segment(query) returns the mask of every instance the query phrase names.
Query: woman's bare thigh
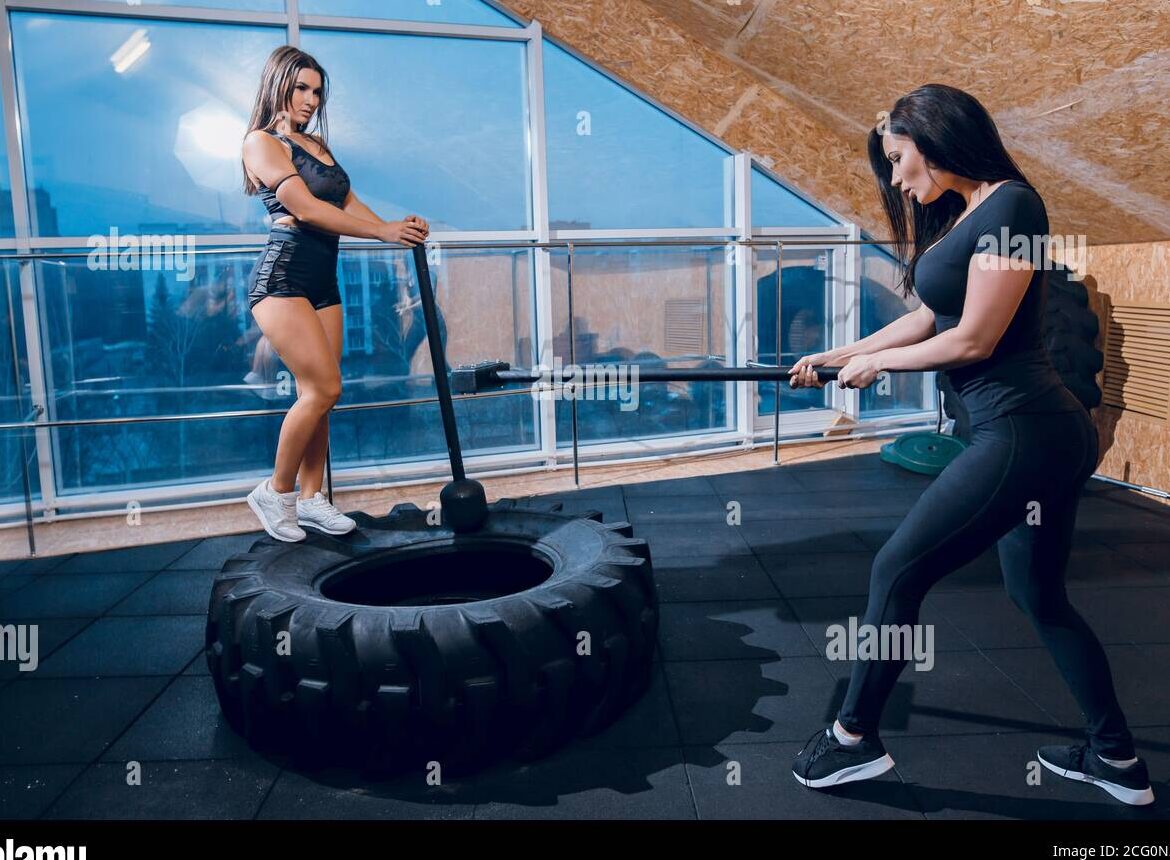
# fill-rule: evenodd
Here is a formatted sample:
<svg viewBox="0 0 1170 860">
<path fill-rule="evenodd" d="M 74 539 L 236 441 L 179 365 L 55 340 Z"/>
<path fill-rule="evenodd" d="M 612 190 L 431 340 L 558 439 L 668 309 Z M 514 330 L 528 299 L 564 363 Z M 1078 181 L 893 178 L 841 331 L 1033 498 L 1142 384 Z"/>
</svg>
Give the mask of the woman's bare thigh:
<svg viewBox="0 0 1170 860">
<path fill-rule="evenodd" d="M 340 339 L 329 319 L 319 316 L 335 309 L 340 318 L 340 305 L 317 312 L 306 298 L 270 296 L 257 303 L 252 310 L 257 323 L 279 356 L 296 378 L 299 388 L 306 386 L 328 391 L 340 388 L 339 351 L 340 343 L 334 344 L 333 337 Z"/>
</svg>

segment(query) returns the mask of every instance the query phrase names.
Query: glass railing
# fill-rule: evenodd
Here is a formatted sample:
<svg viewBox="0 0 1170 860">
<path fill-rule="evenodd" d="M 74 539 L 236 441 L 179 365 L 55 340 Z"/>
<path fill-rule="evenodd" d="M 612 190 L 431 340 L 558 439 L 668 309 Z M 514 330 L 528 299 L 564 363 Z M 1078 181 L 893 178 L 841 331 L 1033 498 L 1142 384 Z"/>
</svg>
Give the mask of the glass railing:
<svg viewBox="0 0 1170 860">
<path fill-rule="evenodd" d="M 118 510 L 134 499 L 144 506 L 236 498 L 271 468 L 283 414 L 296 398 L 294 378 L 257 327 L 247 307 L 247 279 L 257 248 L 197 248 L 184 271 L 96 265 L 86 250 L 4 254 L 3 343 L 0 347 L 0 505 L 9 524 L 51 507 L 60 514 Z M 842 295 L 851 295 L 863 337 L 906 309 L 893 290 L 894 267 L 865 264 L 874 243 L 769 239 L 737 242 L 680 240 L 549 242 L 438 243 L 428 253 L 449 367 L 496 358 L 520 367 L 537 366 L 540 355 L 569 363 L 686 367 L 777 363 L 777 324 L 781 365 L 831 344 Z M 407 249 L 367 243 L 343 243 L 337 268 L 343 300 L 342 395 L 330 418 L 329 481 L 354 486 L 445 474 L 445 449 L 413 267 Z M 767 421 L 799 413 L 840 408 L 832 390 L 782 390 L 779 411 L 771 383 L 675 382 L 640 384 L 636 410 L 606 396 L 557 399 L 549 409 L 524 386 L 456 398 L 455 411 L 464 452 L 473 469 L 540 468 L 587 451 L 617 457 L 646 450 L 638 443 L 750 444 L 767 434 Z M 860 416 L 917 414 L 935 408 L 922 374 L 899 374 L 894 395 L 860 402 Z M 748 246 L 751 272 L 744 302 L 737 301 L 736 245 Z M 864 262 L 850 285 L 839 262 L 846 251 Z M 538 272 L 543 264 L 548 272 L 543 297 Z M 24 320 L 25 309 L 36 309 L 34 326 Z"/>
</svg>

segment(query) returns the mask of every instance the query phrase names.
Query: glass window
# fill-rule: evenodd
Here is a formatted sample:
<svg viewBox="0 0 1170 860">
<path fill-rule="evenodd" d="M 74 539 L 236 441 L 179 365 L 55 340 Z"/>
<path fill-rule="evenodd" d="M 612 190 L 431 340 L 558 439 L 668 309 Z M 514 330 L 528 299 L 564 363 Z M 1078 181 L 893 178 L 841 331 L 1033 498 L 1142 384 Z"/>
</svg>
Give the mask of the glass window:
<svg viewBox="0 0 1170 860">
<path fill-rule="evenodd" d="M 864 244 L 861 248 L 861 337 L 866 337 L 887 325 L 897 318 L 919 306 L 920 302 L 917 298 L 903 299 L 897 283 L 900 279 L 901 270 L 895 257 L 882 247 Z M 860 406 L 862 419 L 935 408 L 933 373 L 904 372 L 890 374 L 888 385 L 876 384 L 860 391 Z M 931 392 L 928 400 L 924 391 Z"/>
<path fill-rule="evenodd" d="M 215 9 L 280 12 L 285 12 L 285 0 L 146 0 L 154 5 L 172 6 L 176 5 Z M 108 2 L 126 6 L 132 6 L 141 5 L 141 0 L 101 0 L 101 2 Z"/>
<path fill-rule="evenodd" d="M 15 227 L 12 200 L 12 185 L 10 175 L 10 168 L 7 150 L 7 146 L 0 146 L 0 238 L 11 238 L 15 236 Z M 7 110 L 2 100 L 0 100 L 0 110 Z M 1 130 L 4 125 L 0 125 Z"/>
<path fill-rule="evenodd" d="M 791 365 L 802 356 L 827 349 L 830 337 L 833 254 L 830 248 L 805 248 L 785 247 L 783 253 L 783 275 L 781 283 L 781 325 L 780 361 L 776 361 L 777 298 L 776 253 L 773 248 L 755 248 L 756 314 L 756 353 L 761 363 Z M 830 387 L 794 389 L 785 384 L 780 386 L 780 406 L 782 412 L 830 406 Z M 772 383 L 757 383 L 758 399 L 757 417 L 774 413 L 776 385 Z"/>
<path fill-rule="evenodd" d="M 569 348 L 567 276 L 567 252 L 555 251 L 551 254 L 553 303 L 552 362 L 615 366 L 620 367 L 715 367 L 735 364 L 734 343 L 728 331 L 733 314 L 733 290 L 725 245 L 637 249 L 584 249 L 573 252 L 573 353 Z M 650 382 L 592 389 L 577 400 L 579 439 L 585 442 L 621 441 L 726 430 L 734 425 L 734 386 L 723 382 Z M 564 398 L 555 400 L 558 447 L 572 446 L 572 404 Z"/>
<path fill-rule="evenodd" d="M 362 301 L 344 306 L 348 350 L 341 365 L 345 381 L 340 405 L 437 397 L 413 262 L 407 250 L 345 251 L 341 256 L 360 263 L 365 294 Z M 534 271 L 531 250 L 439 250 L 429 261 L 449 368 L 497 358 L 525 368 L 535 363 Z M 395 463 L 447 458 L 438 403 L 426 403 L 338 413 L 330 420 L 333 468 L 374 467 Z M 538 443 L 536 403 L 526 387 L 515 394 L 455 400 L 454 409 L 464 455 L 494 454 L 535 449 Z"/>
<path fill-rule="evenodd" d="M 206 9 L 242 9 L 247 12 L 284 12 L 284 0 L 145 0 L 155 6 L 193 6 Z M 108 2 L 122 6 L 142 6 L 141 0 L 99 0 L 99 2 Z"/>
<path fill-rule="evenodd" d="M 544 64 L 550 225 L 555 229 L 719 228 L 732 226 L 730 153 L 552 43 L 544 41 Z"/>
<path fill-rule="evenodd" d="M 107 236 L 111 232 L 168 234 L 258 232 L 265 230 L 260 202 L 243 194 L 240 149 L 262 67 L 272 49 L 286 42 L 283 28 L 17 12 L 11 13 L 11 24 L 34 235 L 46 236 Z"/>
<path fill-rule="evenodd" d="M 280 385 L 262 386 L 258 377 L 264 345 L 246 306 L 246 279 L 257 252 L 220 254 L 125 257 L 132 267 L 121 271 L 120 260 L 98 255 L 41 259 L 36 264 L 49 420 L 69 420 L 288 407 L 294 398 L 287 370 Z M 59 493 L 63 495 L 136 487 L 171 485 L 251 474 L 275 453 L 269 435 L 279 431 L 280 415 L 240 421 L 216 419 L 58 428 L 52 431 Z"/>
<path fill-rule="evenodd" d="M 302 44 L 328 71 L 332 89 L 328 110 L 330 138 L 361 199 L 384 219 L 399 219 L 414 212 L 426 218 L 432 230 L 526 230 L 532 227 L 527 125 L 525 51 L 524 43 L 407 35 L 302 31 Z"/>
<path fill-rule="evenodd" d="M 751 216 L 753 227 L 802 227 L 835 226 L 839 222 L 787 189 L 753 166 L 751 173 Z"/>
<path fill-rule="evenodd" d="M 299 7 L 301 15 L 325 15 L 443 23 L 467 24 L 512 27 L 521 27 L 515 20 L 480 0 L 300 0 Z"/>
<path fill-rule="evenodd" d="M 38 260 L 50 420 L 202 413 L 262 408 L 286 409 L 296 398 L 295 380 L 256 325 L 247 308 L 247 277 L 258 254 L 254 251 L 196 255 L 187 270 L 141 258 L 141 269 L 103 270 L 85 256 Z M 239 420 L 210 419 L 65 428 L 54 431 L 54 448 L 61 494 L 84 493 L 129 487 L 162 486 L 254 475 L 272 467 L 282 414 Z M 347 285 L 347 297 L 361 288 L 362 300 L 344 304 L 343 405 L 435 396 L 413 266 L 404 251 L 345 249 L 339 257 L 339 279 L 356 266 L 361 278 Z M 432 265 L 451 366 L 496 356 L 525 367 L 533 364 L 532 252 L 447 252 Z M 437 403 L 337 413 L 330 425 L 334 469 L 435 458 L 446 455 Z M 534 400 L 525 395 L 458 402 L 456 409 L 464 449 L 472 454 L 531 448 L 536 445 Z"/>
</svg>

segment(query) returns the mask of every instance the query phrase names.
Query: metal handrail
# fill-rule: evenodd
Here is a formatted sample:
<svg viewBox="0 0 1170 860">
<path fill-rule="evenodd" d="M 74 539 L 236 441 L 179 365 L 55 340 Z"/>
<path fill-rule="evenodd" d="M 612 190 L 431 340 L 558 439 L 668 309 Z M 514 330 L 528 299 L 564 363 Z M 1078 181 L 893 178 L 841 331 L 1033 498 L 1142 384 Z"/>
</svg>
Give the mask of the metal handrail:
<svg viewBox="0 0 1170 860">
<path fill-rule="evenodd" d="M 570 244 L 576 249 L 593 247 L 718 246 L 733 244 L 754 247 L 774 247 L 778 241 L 773 238 L 745 239 L 733 238 L 721 239 L 714 235 L 709 241 L 692 239 L 580 240 L 539 241 L 535 240 L 478 242 L 452 240 L 429 242 L 429 246 L 445 249 L 469 250 L 569 248 Z M 793 237 L 780 240 L 784 245 L 835 246 L 878 245 L 892 245 L 892 240 L 852 240 L 828 238 L 805 238 Z M 0 259 L 31 260 L 91 256 L 95 251 L 20 251 L 0 254 Z M 377 250 L 408 251 L 411 246 L 385 242 L 351 241 L 339 242 L 339 248 L 345 250 Z M 181 251 L 185 254 L 238 254 L 264 247 L 260 242 L 228 247 L 207 247 Z"/>
<path fill-rule="evenodd" d="M 0 423 L 0 430 L 35 429 L 45 427 L 69 427 L 99 425 L 148 423 L 193 420 L 207 420 L 227 418 L 255 417 L 286 414 L 290 406 L 276 409 L 243 410 L 203 413 L 143 416 L 127 416 L 107 418 L 62 420 L 21 423 Z M 333 406 L 329 413 L 410 406 L 437 402 L 437 397 L 426 397 Z M 523 388 L 464 395 L 454 395 L 453 399 L 461 400 L 478 398 L 484 396 L 505 396 L 525 393 L 530 394 L 530 389 Z"/>
<path fill-rule="evenodd" d="M 26 420 L 22 422 L 0 422 L 0 431 L 52 427 L 70 427 L 100 425 L 203 420 L 280 415 L 286 413 L 289 407 L 266 409 L 240 410 L 143 416 L 120 416 L 105 418 L 49 420 L 44 421 Z M 245 385 L 228 385 L 224 386 L 202 386 L 191 388 L 167 388 L 119 389 L 79 393 L 90 395 L 120 394 L 134 395 L 160 391 L 173 394 L 200 391 L 222 392 L 253 388 Z M 331 412 L 344 412 L 425 404 L 438 402 L 438 397 L 420 397 L 386 401 L 377 401 L 332 406 Z M 477 392 L 473 394 L 453 394 L 453 400 L 461 400 L 531 393 L 530 388 L 522 387 L 488 392 Z M 726 361 L 726 356 L 710 354 L 685 354 L 676 356 L 664 356 L 661 360 L 665 362 L 715 360 Z M 378 381 L 413 381 L 434 379 L 429 375 L 416 374 L 407 376 L 373 377 Z M 39 407 L 32 414 L 40 414 L 44 410 Z M 593 387 L 578 383 L 578 388 Z M 368 380 L 372 377 L 362 377 L 358 382 Z M 564 387 L 567 383 L 557 382 L 557 386 Z"/>
</svg>

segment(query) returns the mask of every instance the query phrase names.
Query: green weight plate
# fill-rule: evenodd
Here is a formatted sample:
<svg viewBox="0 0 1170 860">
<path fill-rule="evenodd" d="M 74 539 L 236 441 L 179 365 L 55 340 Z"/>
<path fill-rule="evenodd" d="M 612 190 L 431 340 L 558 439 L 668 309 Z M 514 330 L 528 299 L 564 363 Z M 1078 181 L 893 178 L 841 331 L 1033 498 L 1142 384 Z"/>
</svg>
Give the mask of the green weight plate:
<svg viewBox="0 0 1170 860">
<path fill-rule="evenodd" d="M 919 474 L 938 475 L 946 465 L 966 447 L 964 443 L 954 437 L 930 432 L 921 432 L 903 435 L 881 447 L 881 459 Z"/>
</svg>

